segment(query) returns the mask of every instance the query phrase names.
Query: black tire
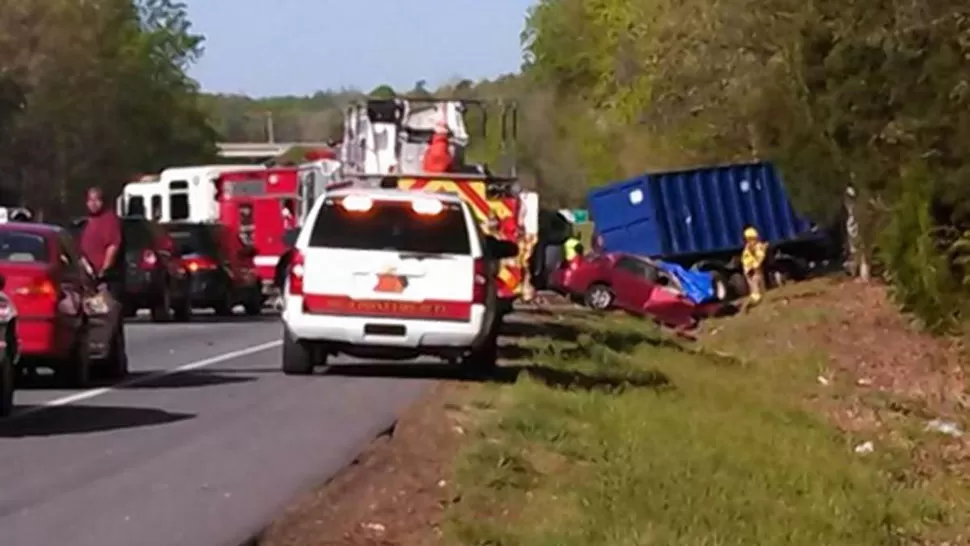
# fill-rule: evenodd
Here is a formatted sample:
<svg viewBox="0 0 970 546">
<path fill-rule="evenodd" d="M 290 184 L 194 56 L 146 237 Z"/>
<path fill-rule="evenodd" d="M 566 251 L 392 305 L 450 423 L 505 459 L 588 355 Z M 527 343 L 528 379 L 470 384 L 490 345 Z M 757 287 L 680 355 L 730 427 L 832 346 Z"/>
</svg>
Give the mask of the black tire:
<svg viewBox="0 0 970 546">
<path fill-rule="evenodd" d="M 584 304 L 589 308 L 601 311 L 607 310 L 611 308 L 615 298 L 610 287 L 602 283 L 593 283 L 587 290 L 584 296 Z"/>
<path fill-rule="evenodd" d="M 10 359 L 8 355 L 4 355 L 4 360 L 0 365 L 0 418 L 7 417 L 12 414 L 14 407 L 14 394 L 17 377 L 15 367 L 15 363 Z"/>
<path fill-rule="evenodd" d="M 175 306 L 173 314 L 174 319 L 179 322 L 187 322 L 191 321 L 192 313 L 191 301 L 190 301 L 187 296 L 183 299 L 178 301 Z"/>
<path fill-rule="evenodd" d="M 168 322 L 172 320 L 172 302 L 170 290 L 167 287 L 163 289 L 161 294 L 151 309 L 151 321 L 157 323 Z"/>
<path fill-rule="evenodd" d="M 463 364 L 470 372 L 478 374 L 485 374 L 494 371 L 498 366 L 498 335 L 493 333 L 483 345 L 473 350 L 466 358 Z"/>
<path fill-rule="evenodd" d="M 214 307 L 214 309 L 217 315 L 223 317 L 228 317 L 233 315 L 233 309 L 234 307 L 231 292 L 227 290 L 223 300 L 217 303 Z"/>
<path fill-rule="evenodd" d="M 86 332 L 79 335 L 71 354 L 65 361 L 61 363 L 57 371 L 62 383 L 71 388 L 86 388 L 90 386 L 92 382 L 92 367 L 88 343 L 88 336 Z"/>
<path fill-rule="evenodd" d="M 749 294 L 749 287 L 746 279 L 743 273 L 737 272 L 732 274 L 728 277 L 727 284 L 729 298 L 733 300 L 745 297 Z"/>
<path fill-rule="evenodd" d="M 122 326 L 115 334 L 111 342 L 111 348 L 108 355 L 102 363 L 102 367 L 107 378 L 113 380 L 120 380 L 125 378 L 129 372 L 129 363 L 126 348 L 126 342 L 124 332 Z"/>
<path fill-rule="evenodd" d="M 290 333 L 288 329 L 284 328 L 284 332 L 282 350 L 282 369 L 285 375 L 311 375 L 314 370 L 314 349 L 305 343 L 298 340 Z"/>
<path fill-rule="evenodd" d="M 713 287 L 715 294 L 716 301 L 729 301 L 730 299 L 731 291 L 727 281 L 722 273 L 717 271 L 713 271 L 711 272 L 713 279 Z"/>
<path fill-rule="evenodd" d="M 253 292 L 244 304 L 245 313 L 249 316 L 258 316 L 262 313 L 263 303 L 262 294 L 259 285 L 257 288 L 253 290 Z"/>
</svg>

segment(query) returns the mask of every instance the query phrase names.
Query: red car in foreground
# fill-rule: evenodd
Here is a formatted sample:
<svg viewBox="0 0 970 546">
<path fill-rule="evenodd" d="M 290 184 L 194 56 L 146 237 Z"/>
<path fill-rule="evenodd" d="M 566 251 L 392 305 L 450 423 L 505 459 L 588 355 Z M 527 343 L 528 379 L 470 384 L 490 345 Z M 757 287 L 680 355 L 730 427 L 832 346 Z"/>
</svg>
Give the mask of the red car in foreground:
<svg viewBox="0 0 970 546">
<path fill-rule="evenodd" d="M 0 273 L 5 279 L 3 290 L 16 308 L 15 329 L 21 356 L 21 366 L 50 368 L 68 384 L 76 388 L 88 385 L 95 369 L 112 378 L 119 378 L 127 374 L 127 363 L 120 303 L 97 291 L 92 277 L 81 258 L 68 231 L 52 225 L 27 223 L 0 223 Z"/>
<path fill-rule="evenodd" d="M 647 316 L 666 326 L 681 330 L 693 327 L 699 319 L 713 314 L 723 306 L 720 302 L 698 305 L 685 296 L 677 278 L 647 258 L 619 253 L 605 253 L 585 256 L 561 267 L 551 275 L 550 282 L 551 288 L 570 297 L 581 300 L 589 307 L 600 310 L 615 308 L 640 316 Z"/>
</svg>

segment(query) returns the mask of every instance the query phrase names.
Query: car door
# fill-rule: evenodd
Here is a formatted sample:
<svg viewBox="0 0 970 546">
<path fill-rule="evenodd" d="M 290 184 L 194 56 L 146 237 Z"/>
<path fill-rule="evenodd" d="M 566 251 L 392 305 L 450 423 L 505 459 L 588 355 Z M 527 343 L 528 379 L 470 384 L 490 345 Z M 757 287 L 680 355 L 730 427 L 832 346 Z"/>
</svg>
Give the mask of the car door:
<svg viewBox="0 0 970 546">
<path fill-rule="evenodd" d="M 614 263 L 611 273 L 611 284 L 614 294 L 614 305 L 621 309 L 638 314 L 642 313 L 642 305 L 649 299 L 650 288 L 648 281 L 650 273 L 643 261 L 629 256 L 620 256 Z"/>
</svg>

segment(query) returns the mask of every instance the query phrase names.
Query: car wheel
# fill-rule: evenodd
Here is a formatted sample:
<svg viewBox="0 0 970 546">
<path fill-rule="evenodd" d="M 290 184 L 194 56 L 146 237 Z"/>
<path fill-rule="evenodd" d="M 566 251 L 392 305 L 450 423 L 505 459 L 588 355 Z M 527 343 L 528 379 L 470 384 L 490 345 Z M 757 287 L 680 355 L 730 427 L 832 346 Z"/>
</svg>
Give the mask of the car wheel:
<svg viewBox="0 0 970 546">
<path fill-rule="evenodd" d="M 71 354 L 66 360 L 62 362 L 57 371 L 61 377 L 63 382 L 70 388 L 86 388 L 91 384 L 92 376 L 90 353 L 88 346 L 88 337 L 86 332 L 79 335 Z"/>
<path fill-rule="evenodd" d="M 314 365 L 314 352 L 312 347 L 305 343 L 298 340 L 290 333 L 288 329 L 284 328 L 284 334 L 282 350 L 282 368 L 285 375 L 309 375 L 313 373 Z"/>
<path fill-rule="evenodd" d="M 727 287 L 730 299 L 739 299 L 745 297 L 749 294 L 749 287 L 746 279 L 743 273 L 738 272 L 733 274 L 728 278 Z"/>
<path fill-rule="evenodd" d="M 129 363 L 126 348 L 126 341 L 122 326 L 114 335 L 111 342 L 111 348 L 107 357 L 104 362 L 104 367 L 106 374 L 110 379 L 117 380 L 123 379 L 128 375 L 129 369 Z"/>
<path fill-rule="evenodd" d="M 466 368 L 473 373 L 480 374 L 486 374 L 495 370 L 498 365 L 498 338 L 497 334 L 492 334 L 482 346 L 475 349 L 467 356 L 463 363 Z"/>
<path fill-rule="evenodd" d="M 153 322 L 169 322 L 172 318 L 172 307 L 171 294 L 168 288 L 164 288 L 159 299 L 151 309 L 151 317 Z"/>
<path fill-rule="evenodd" d="M 13 412 L 14 404 L 14 395 L 16 380 L 16 375 L 15 364 L 10 359 L 5 357 L 3 362 L 0 365 L 0 418 L 9 416 Z"/>
<path fill-rule="evenodd" d="M 729 291 L 726 281 L 720 273 L 712 272 L 713 280 L 713 285 L 716 301 L 728 301 Z"/>
<path fill-rule="evenodd" d="M 615 297 L 610 287 L 604 284 L 595 284 L 590 286 L 585 295 L 584 300 L 585 305 L 596 310 L 608 310 L 612 305 Z"/>
</svg>

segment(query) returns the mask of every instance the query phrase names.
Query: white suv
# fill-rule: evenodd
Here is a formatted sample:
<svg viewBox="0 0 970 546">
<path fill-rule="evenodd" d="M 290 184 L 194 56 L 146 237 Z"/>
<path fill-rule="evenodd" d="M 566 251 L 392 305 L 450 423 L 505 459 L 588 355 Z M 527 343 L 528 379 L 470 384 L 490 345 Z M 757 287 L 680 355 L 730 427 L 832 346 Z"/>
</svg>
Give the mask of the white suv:
<svg viewBox="0 0 970 546">
<path fill-rule="evenodd" d="M 282 319 L 284 324 L 283 371 L 288 374 L 311 374 L 316 367 L 325 367 L 329 356 L 342 353 L 361 358 L 410 359 L 427 354 L 484 370 L 496 364 L 498 327 L 500 316 L 495 286 L 499 260 L 517 255 L 517 245 L 483 236 L 469 208 L 456 195 L 373 189 L 347 189 L 329 192 L 316 201 L 298 237 L 285 285 Z"/>
</svg>

